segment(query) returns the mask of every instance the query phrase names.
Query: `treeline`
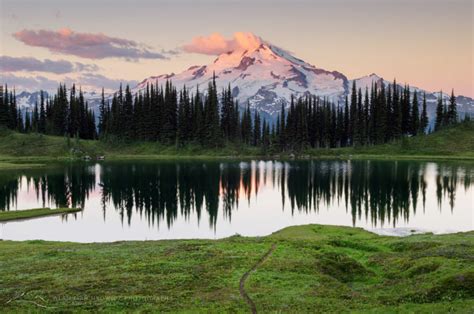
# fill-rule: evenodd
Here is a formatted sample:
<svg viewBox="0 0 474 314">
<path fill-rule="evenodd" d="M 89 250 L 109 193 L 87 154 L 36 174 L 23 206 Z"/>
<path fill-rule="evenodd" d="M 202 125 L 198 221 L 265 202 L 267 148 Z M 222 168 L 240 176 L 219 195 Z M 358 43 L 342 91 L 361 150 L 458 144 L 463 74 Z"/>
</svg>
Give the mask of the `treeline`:
<svg viewBox="0 0 474 314">
<path fill-rule="evenodd" d="M 24 133 L 32 132 L 51 135 L 75 137 L 85 139 L 96 139 L 97 135 L 94 112 L 90 110 L 81 90 L 77 93 L 75 85 L 73 85 L 69 92 L 69 96 L 65 85 L 59 85 L 56 95 L 51 98 L 45 99 L 43 90 L 40 93 L 40 101 L 36 103 L 31 113 L 27 110 L 23 115 L 17 104 L 15 92 L 9 91 L 7 86 L 0 86 L 0 127 L 4 127 Z"/>
<path fill-rule="evenodd" d="M 350 99 L 346 98 L 343 106 L 333 104 L 325 99 L 313 97 L 300 98 L 295 102 L 292 97 L 288 114 L 284 115 L 284 106 L 280 115 L 277 120 L 279 144 L 281 148 L 328 147 L 340 147 L 379 144 L 385 143 L 403 136 L 414 135 L 427 132 L 428 122 L 426 95 L 422 95 L 421 106 L 416 91 L 411 98 L 409 85 L 402 88 L 395 81 L 389 85 L 374 83 L 370 89 L 366 88 L 364 92 L 353 83 Z M 453 98 L 452 107 L 456 107 L 455 98 Z"/>
<path fill-rule="evenodd" d="M 429 131 L 426 98 L 425 94 L 421 95 L 421 103 L 416 92 L 412 94 L 408 86 L 402 88 L 395 82 L 387 86 L 374 83 L 370 90 L 366 88 L 364 92 L 353 83 L 350 101 L 347 97 L 344 106 L 336 105 L 328 100 L 313 96 L 291 100 L 287 113 L 283 105 L 276 121 L 262 119 L 258 112 L 250 109 L 249 105 L 240 113 L 238 103 L 233 99 L 230 86 L 223 90 L 219 99 L 215 78 L 209 84 L 207 92 L 204 96 L 198 89 L 193 95 L 185 88 L 178 92 L 171 82 L 167 81 L 164 88 L 157 85 L 148 85 L 134 97 L 128 86 L 114 95 L 111 105 L 107 104 L 103 95 L 100 109 L 99 136 L 103 138 L 115 137 L 128 139 L 158 141 L 168 144 L 184 145 L 193 142 L 206 146 L 218 147 L 228 142 L 239 143 L 277 151 L 296 150 L 312 147 L 343 147 L 347 146 L 380 144 L 408 135 L 412 136 Z M 436 124 L 436 130 L 457 122 L 456 101 L 453 93 L 449 105 L 439 114 L 450 117 L 441 125 Z M 443 96 L 440 94 L 440 104 Z"/>
<path fill-rule="evenodd" d="M 215 148 L 231 143 L 260 147 L 264 150 L 281 151 L 301 150 L 307 148 L 326 148 L 380 144 L 406 136 L 412 136 L 433 131 L 428 129 L 426 94 L 411 93 L 408 85 L 402 88 L 395 81 L 388 85 L 375 83 L 364 91 L 353 83 L 350 100 L 347 96 L 343 105 L 335 104 L 324 98 L 309 96 L 295 100 L 292 96 L 288 110 L 283 105 L 276 121 L 263 119 L 257 111 L 251 109 L 249 103 L 241 113 L 239 103 L 233 99 L 230 85 L 218 93 L 215 76 L 203 94 L 198 87 L 194 93 L 185 87 L 178 91 L 171 81 L 166 81 L 165 86 L 150 84 L 133 96 L 129 86 L 123 90 L 122 85 L 109 103 L 103 92 L 100 107 L 100 115 L 96 126 L 94 113 L 90 110 L 81 90 L 77 92 L 74 84 L 68 94 L 65 85 L 60 85 L 54 98 L 45 100 L 41 91 L 40 103 L 36 105 L 32 113 L 27 112 L 23 116 L 17 107 L 15 93 L 5 88 L 0 94 L 0 125 L 22 132 L 34 132 L 87 139 L 158 141 L 164 144 L 182 146 L 192 143 Z M 444 103 L 441 92 L 439 96 L 434 131 L 458 122 L 456 99 L 453 91 L 448 104 Z"/>
</svg>

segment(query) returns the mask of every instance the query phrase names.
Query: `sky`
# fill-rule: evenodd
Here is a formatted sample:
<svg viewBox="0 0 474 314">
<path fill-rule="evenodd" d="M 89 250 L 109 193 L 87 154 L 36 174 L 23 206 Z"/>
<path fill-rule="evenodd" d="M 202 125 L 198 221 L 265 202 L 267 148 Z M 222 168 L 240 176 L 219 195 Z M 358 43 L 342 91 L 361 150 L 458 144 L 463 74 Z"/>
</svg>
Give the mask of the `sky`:
<svg viewBox="0 0 474 314">
<path fill-rule="evenodd" d="M 216 58 L 216 49 L 204 50 L 202 45 L 229 45 L 235 33 L 250 33 L 287 50 L 297 57 L 320 68 L 342 72 L 350 79 L 375 73 L 389 80 L 393 79 L 431 91 L 450 91 L 453 87 L 456 94 L 474 97 L 473 56 L 474 9 L 473 0 L 286 0 L 164 0 L 160 1 L 142 0 L 78 0 L 0 0 L 0 81 L 26 89 L 53 89 L 59 81 L 78 84 L 90 89 L 104 87 L 113 91 L 121 81 L 132 85 L 150 76 L 173 72 L 178 73 L 193 65 L 208 64 Z"/>
</svg>

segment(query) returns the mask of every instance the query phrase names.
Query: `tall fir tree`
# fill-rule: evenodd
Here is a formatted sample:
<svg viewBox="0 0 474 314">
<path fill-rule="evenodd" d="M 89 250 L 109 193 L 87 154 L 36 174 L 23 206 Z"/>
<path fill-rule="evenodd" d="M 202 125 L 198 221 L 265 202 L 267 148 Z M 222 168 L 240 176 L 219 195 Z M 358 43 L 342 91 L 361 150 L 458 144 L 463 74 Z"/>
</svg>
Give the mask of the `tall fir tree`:
<svg viewBox="0 0 474 314">
<path fill-rule="evenodd" d="M 261 142 L 261 120 L 258 111 L 255 111 L 254 114 L 254 121 L 253 126 L 254 124 L 253 133 L 253 145 L 255 146 L 259 146 Z"/>
<path fill-rule="evenodd" d="M 426 94 L 427 93 L 423 93 L 422 114 L 421 112 L 420 123 L 420 128 L 419 132 L 423 134 L 426 132 L 427 132 L 428 123 L 429 123 L 427 111 Z"/>
<path fill-rule="evenodd" d="M 401 131 L 403 135 L 409 134 L 410 132 L 410 117 L 411 113 L 410 102 L 410 89 L 408 85 L 405 85 L 402 96 L 401 101 Z"/>
<path fill-rule="evenodd" d="M 19 125 L 18 120 L 18 112 L 16 102 L 16 94 L 14 90 L 13 93 L 10 93 L 10 98 L 9 96 L 10 101 L 9 112 L 10 117 L 9 118 L 9 128 L 13 130 L 17 130 Z"/>
<path fill-rule="evenodd" d="M 457 109 L 456 98 L 454 94 L 454 90 L 453 89 L 449 100 L 449 104 L 447 112 L 448 119 L 448 124 L 450 124 L 451 125 L 456 123 L 458 118 L 457 111 Z"/>
<path fill-rule="evenodd" d="M 358 116 L 357 113 L 357 90 L 355 80 L 354 80 L 352 85 L 351 98 L 350 108 L 349 119 L 349 134 L 348 138 L 349 138 L 350 145 L 354 145 L 354 140 L 355 134 L 357 127 Z"/>
<path fill-rule="evenodd" d="M 393 138 L 398 138 L 402 134 L 401 127 L 401 115 L 400 94 L 400 90 L 396 82 L 396 80 L 394 80 L 392 86 L 392 106 L 391 129 L 391 134 Z"/>
<path fill-rule="evenodd" d="M 31 125 L 31 120 L 29 111 L 26 111 L 25 114 L 24 129 L 25 133 L 30 133 L 32 128 Z"/>
<path fill-rule="evenodd" d="M 106 132 L 106 128 L 108 121 L 107 122 L 108 117 L 107 114 L 108 110 L 107 110 L 105 101 L 104 88 L 102 88 L 101 97 L 101 101 L 99 109 L 100 114 L 98 128 L 99 132 L 99 136 L 101 137 L 105 136 Z"/>
<path fill-rule="evenodd" d="M 411 114 L 410 118 L 411 128 L 411 135 L 415 136 L 418 132 L 420 127 L 419 106 L 417 93 L 415 90 L 413 97 L 413 101 Z"/>
<path fill-rule="evenodd" d="M 25 132 L 23 119 L 22 114 L 20 110 L 21 109 L 17 109 L 17 121 L 16 130 L 21 133 L 23 133 Z"/>
<path fill-rule="evenodd" d="M 6 93 L 7 89 L 7 85 L 3 86 L 4 85 L 0 85 L 0 128 L 6 128 L 8 124 L 8 106 Z"/>
<path fill-rule="evenodd" d="M 46 133 L 46 116 L 45 105 L 44 101 L 45 101 L 44 97 L 44 93 L 41 89 L 40 94 L 40 105 L 38 121 L 38 133 L 42 133 L 42 134 Z"/>
<path fill-rule="evenodd" d="M 444 117 L 444 109 L 442 95 L 442 91 L 441 91 L 438 98 L 436 110 L 435 127 L 435 131 L 442 129 L 445 118 Z"/>
</svg>

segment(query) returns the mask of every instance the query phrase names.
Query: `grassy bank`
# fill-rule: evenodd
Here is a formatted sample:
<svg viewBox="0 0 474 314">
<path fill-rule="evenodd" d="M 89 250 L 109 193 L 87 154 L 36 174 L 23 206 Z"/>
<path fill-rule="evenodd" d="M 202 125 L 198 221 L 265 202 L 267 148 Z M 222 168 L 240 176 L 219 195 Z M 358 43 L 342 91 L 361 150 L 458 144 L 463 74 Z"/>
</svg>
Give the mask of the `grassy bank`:
<svg viewBox="0 0 474 314">
<path fill-rule="evenodd" d="M 94 157 L 103 155 L 108 159 L 131 159 L 226 158 L 231 157 L 240 158 L 253 157 L 286 158 L 291 157 L 290 153 L 280 154 L 276 152 L 266 154 L 259 148 L 230 144 L 218 149 L 207 149 L 197 145 L 189 145 L 179 148 L 175 146 L 166 146 L 156 142 L 126 142 L 116 141 L 112 142 L 80 140 L 36 134 L 21 134 L 9 131 L 0 131 L 0 168 L 14 167 L 15 164 L 28 163 L 44 164 L 52 161 L 71 160 L 78 159 L 86 155 Z M 299 156 L 321 158 L 372 158 L 439 159 L 457 159 L 474 160 L 474 122 L 468 122 L 428 135 L 422 135 L 410 138 L 406 138 L 382 145 L 332 149 L 311 149 L 300 153 Z"/>
<path fill-rule="evenodd" d="M 63 214 L 74 213 L 82 210 L 79 208 L 59 208 L 55 209 L 45 208 L 37 208 L 39 209 L 22 210 L 10 211 L 6 211 L 0 212 L 0 222 L 5 222 L 10 221 L 30 219 L 48 216 Z"/>
<path fill-rule="evenodd" d="M 0 288 L 0 303 L 3 311 L 25 311 L 51 309 L 57 311 L 121 311 L 248 312 L 249 308 L 239 291 L 239 282 L 246 272 L 256 266 L 246 279 L 244 288 L 258 310 L 263 312 L 356 311 L 390 312 L 405 311 L 445 313 L 449 311 L 462 312 L 474 312 L 474 232 L 437 236 L 429 234 L 412 236 L 405 238 L 381 237 L 359 229 L 340 227 L 310 225 L 287 228 L 269 236 L 260 238 L 233 237 L 220 240 L 179 240 L 86 244 L 33 241 L 20 242 L 0 241 Z"/>
<path fill-rule="evenodd" d="M 428 135 L 424 135 L 401 139 L 388 144 L 365 147 L 359 147 L 348 149 L 344 149 L 338 150 L 342 153 L 347 153 L 362 157 L 367 156 L 385 156 L 389 158 L 396 156 L 407 158 L 424 158 L 428 157 L 434 159 L 474 159 L 474 122 L 466 122 L 454 127 L 448 128 Z"/>
</svg>

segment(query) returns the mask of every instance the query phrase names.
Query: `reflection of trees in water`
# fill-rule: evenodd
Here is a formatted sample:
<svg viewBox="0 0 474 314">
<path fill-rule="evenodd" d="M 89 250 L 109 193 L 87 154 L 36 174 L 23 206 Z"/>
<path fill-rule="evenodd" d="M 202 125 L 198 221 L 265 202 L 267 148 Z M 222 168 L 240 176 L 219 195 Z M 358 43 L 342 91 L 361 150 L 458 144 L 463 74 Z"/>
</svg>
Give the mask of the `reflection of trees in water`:
<svg viewBox="0 0 474 314">
<path fill-rule="evenodd" d="M 219 207 L 225 219 L 232 219 L 232 210 L 237 210 L 240 199 L 250 203 L 252 197 L 258 198 L 265 187 L 280 190 L 282 207 L 289 205 L 292 213 L 318 211 L 322 208 L 343 204 L 352 217 L 353 224 L 364 218 L 374 225 L 389 223 L 396 225 L 399 220 L 408 221 L 412 213 L 425 208 L 427 185 L 425 177 L 429 166 L 435 171 L 434 181 L 439 207 L 444 199 L 448 200 L 450 207 L 454 207 L 457 185 L 462 184 L 466 190 L 471 186 L 472 175 L 470 167 L 451 164 L 431 164 L 415 162 L 361 161 L 292 161 L 288 162 L 230 162 L 226 163 L 208 162 L 112 163 L 106 163 L 100 166 L 100 185 L 105 219 L 107 205 L 110 201 L 126 223 L 130 224 L 133 216 L 137 215 L 147 220 L 150 225 L 159 225 L 160 221 L 166 221 L 168 228 L 180 215 L 189 220 L 194 214 L 199 221 L 204 210 L 208 213 L 210 226 L 216 227 Z M 74 165 L 61 168 L 1 175 L 0 181 L 0 208 L 8 208 L 15 203 L 22 184 L 34 189 L 37 199 L 44 205 L 83 207 L 96 183 L 95 166 Z"/>
<path fill-rule="evenodd" d="M 146 218 L 150 224 L 157 224 L 164 219 L 169 227 L 178 216 L 178 208 L 184 217 L 189 218 L 193 210 L 200 219 L 203 206 L 208 211 L 210 218 L 210 224 L 214 225 L 216 221 L 219 203 L 219 179 L 220 171 L 218 163 L 169 163 L 148 163 L 103 165 L 101 172 L 101 183 L 103 190 L 103 205 L 111 199 L 114 206 L 129 223 L 131 222 L 133 208 L 135 207 L 137 214 Z M 228 186 L 222 188 L 229 190 Z"/>
<path fill-rule="evenodd" d="M 461 168 L 457 166 L 452 164 L 446 165 L 437 165 L 436 184 L 436 191 L 438 203 L 438 206 L 441 207 L 441 203 L 444 198 L 448 199 L 451 210 L 453 210 L 456 196 L 457 184 L 463 185 L 466 191 L 470 186 L 473 175 L 472 171 L 470 167 L 465 167 Z"/>
<path fill-rule="evenodd" d="M 293 166 L 289 168 L 287 181 L 288 187 L 288 193 L 292 209 L 296 208 L 305 211 L 313 209 L 317 211 L 320 206 L 328 207 L 332 202 L 338 203 L 344 199 L 346 208 L 351 210 L 353 225 L 363 217 L 376 225 L 391 222 L 395 227 L 400 218 L 408 223 L 411 209 L 415 214 L 419 207 L 418 200 L 421 196 L 423 211 L 425 210 L 427 184 L 425 176 L 428 164 L 415 162 L 401 161 L 395 162 L 375 161 L 323 162 L 310 162 L 308 167 Z M 472 175 L 470 168 L 452 164 L 438 164 L 436 171 L 436 190 L 439 208 L 441 207 L 443 199 L 447 199 L 452 210 L 454 206 L 457 184 L 462 183 L 467 191 L 471 183 Z"/>
<path fill-rule="evenodd" d="M 17 195 L 23 184 L 27 190 L 32 188 L 35 192 L 36 198 L 40 203 L 41 207 L 53 206 L 60 207 L 79 207 L 83 208 L 86 200 L 89 196 L 89 193 L 95 188 L 95 174 L 94 167 L 76 166 L 68 166 L 64 168 L 56 168 L 45 170 L 27 171 L 22 174 L 15 173 L 12 179 L 2 184 L 0 191 L 0 209 L 8 209 L 15 204 Z M 2 178 L 4 174 L 0 174 Z"/>
<path fill-rule="evenodd" d="M 169 163 L 114 166 L 104 166 L 101 180 L 104 187 L 104 195 L 112 198 L 113 204 L 130 223 L 133 206 L 153 224 L 165 219 L 169 227 L 177 217 L 179 207 L 180 214 L 188 219 L 194 210 L 199 220 L 203 207 L 208 212 L 210 225 L 215 226 L 220 204 L 225 218 L 231 219 L 233 210 L 238 208 L 239 198 L 250 200 L 252 196 L 257 197 L 260 188 L 267 186 L 280 189 L 283 208 L 288 200 L 292 213 L 296 211 L 308 212 L 336 204 L 344 203 L 346 208 L 351 213 L 354 225 L 362 218 L 371 221 L 373 225 L 391 223 L 395 226 L 399 220 L 409 221 L 411 210 L 415 213 L 419 209 L 418 198 L 422 201 L 423 212 L 425 207 L 427 183 L 425 177 L 427 164 L 410 162 L 360 161 L 311 161 L 281 163 L 277 162 L 225 163 Z M 467 189 L 470 184 L 470 173 L 461 167 L 437 165 L 441 180 L 437 178 L 439 203 L 446 195 L 453 206 L 456 184 L 462 181 Z M 458 176 L 460 172 L 464 173 L 462 180 Z"/>
<path fill-rule="evenodd" d="M 17 204 L 17 195 L 19 190 L 21 186 L 21 178 L 15 174 L 10 172 L 5 172 L 0 175 L 0 211 L 9 209 L 11 205 Z"/>
</svg>

